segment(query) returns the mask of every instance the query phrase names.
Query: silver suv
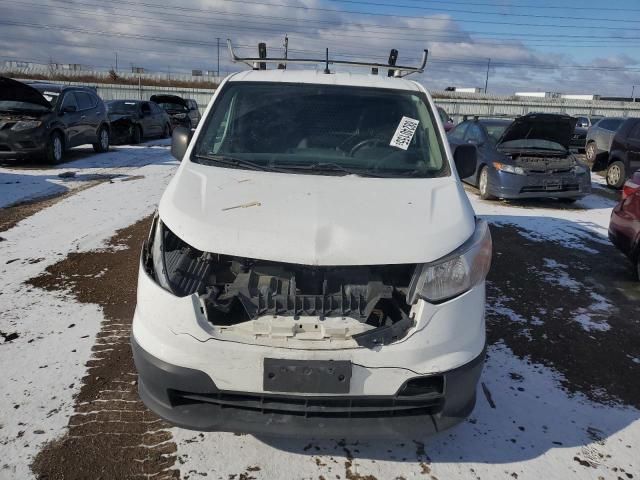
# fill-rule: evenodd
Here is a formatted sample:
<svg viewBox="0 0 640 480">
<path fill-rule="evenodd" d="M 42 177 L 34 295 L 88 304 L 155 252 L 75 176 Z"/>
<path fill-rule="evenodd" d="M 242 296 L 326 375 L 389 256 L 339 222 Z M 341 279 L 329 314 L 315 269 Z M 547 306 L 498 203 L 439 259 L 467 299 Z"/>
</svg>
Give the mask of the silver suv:
<svg viewBox="0 0 640 480">
<path fill-rule="evenodd" d="M 617 131 L 625 119 L 621 117 L 605 117 L 589 128 L 586 138 L 586 160 L 591 164 L 596 161 L 597 157 L 605 153 L 609 153 L 612 141 Z"/>
</svg>

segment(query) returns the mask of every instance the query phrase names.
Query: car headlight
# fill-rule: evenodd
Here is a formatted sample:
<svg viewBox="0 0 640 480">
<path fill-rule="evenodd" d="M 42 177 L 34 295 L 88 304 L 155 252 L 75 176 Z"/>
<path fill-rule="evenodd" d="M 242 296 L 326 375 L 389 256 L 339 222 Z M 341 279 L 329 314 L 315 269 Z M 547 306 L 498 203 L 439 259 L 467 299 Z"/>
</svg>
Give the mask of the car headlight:
<svg viewBox="0 0 640 480">
<path fill-rule="evenodd" d="M 525 172 L 523 168 L 499 162 L 493 162 L 493 165 L 497 170 L 519 175 L 525 175 Z"/>
<path fill-rule="evenodd" d="M 18 121 L 12 128 L 13 131 L 20 131 L 27 130 L 39 127 L 42 123 L 41 121 L 29 120 L 25 121 Z"/>
<path fill-rule="evenodd" d="M 490 267 L 492 255 L 492 241 L 487 221 L 476 219 L 476 226 L 474 234 L 461 246 L 453 252 L 441 259 L 434 262 L 418 265 L 411 282 L 407 296 L 408 304 L 414 304 L 419 298 L 433 303 L 437 303 L 460 295 L 485 280 Z"/>
<path fill-rule="evenodd" d="M 179 114 L 175 114 L 174 117 L 178 119 L 185 119 L 187 115 L 185 114 L 187 113 L 177 113 Z"/>
</svg>

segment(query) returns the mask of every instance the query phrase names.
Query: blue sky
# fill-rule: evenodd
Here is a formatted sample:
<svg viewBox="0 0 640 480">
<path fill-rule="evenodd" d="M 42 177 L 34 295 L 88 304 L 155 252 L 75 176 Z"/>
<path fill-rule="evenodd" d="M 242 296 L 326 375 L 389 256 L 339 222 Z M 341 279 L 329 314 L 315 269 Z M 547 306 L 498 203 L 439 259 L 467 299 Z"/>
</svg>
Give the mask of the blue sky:
<svg viewBox="0 0 640 480">
<path fill-rule="evenodd" d="M 487 61 L 491 57 L 489 92 L 500 93 L 528 90 L 618 95 L 629 94 L 633 84 L 640 84 L 640 1 L 636 0 L 540 0 L 183 0 L 179 2 L 163 0 L 0 0 L 0 60 L 16 59 L 42 62 L 81 63 L 97 69 L 108 69 L 114 65 L 117 51 L 120 69 L 136 65 L 154 71 L 170 73 L 216 69 L 215 37 L 233 39 L 236 44 L 250 46 L 266 40 L 272 54 L 279 54 L 285 31 L 289 35 L 291 56 L 321 55 L 326 45 L 337 55 L 352 59 L 357 57 L 383 61 L 391 47 L 400 50 L 400 62 L 415 64 L 423 47 L 429 48 L 431 60 L 428 71 L 418 79 L 434 90 L 449 86 L 484 86 Z M 221 55 L 221 71 L 231 71 L 239 68 L 230 64 L 224 49 Z M 255 48 L 247 48 L 244 53 L 255 55 Z"/>
</svg>

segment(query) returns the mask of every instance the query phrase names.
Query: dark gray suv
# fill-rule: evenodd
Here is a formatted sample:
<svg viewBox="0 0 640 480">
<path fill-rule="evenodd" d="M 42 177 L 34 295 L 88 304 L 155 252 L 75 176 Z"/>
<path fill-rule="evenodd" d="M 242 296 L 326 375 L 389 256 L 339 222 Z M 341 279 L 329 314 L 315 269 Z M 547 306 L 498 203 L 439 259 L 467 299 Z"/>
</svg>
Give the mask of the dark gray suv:
<svg viewBox="0 0 640 480">
<path fill-rule="evenodd" d="M 593 164 L 599 156 L 607 155 L 610 151 L 613 138 L 625 119 L 620 117 L 607 117 L 602 119 L 589 128 L 586 138 L 586 158 L 589 163 Z"/>
<path fill-rule="evenodd" d="M 50 163 L 61 163 L 66 149 L 85 144 L 92 144 L 95 152 L 106 152 L 110 147 L 110 128 L 105 106 L 102 101 L 92 89 L 84 87 L 70 86 L 34 82 L 28 84 L 4 77 L 0 77 L 0 160 L 11 160 L 34 157 L 43 157 Z"/>
</svg>

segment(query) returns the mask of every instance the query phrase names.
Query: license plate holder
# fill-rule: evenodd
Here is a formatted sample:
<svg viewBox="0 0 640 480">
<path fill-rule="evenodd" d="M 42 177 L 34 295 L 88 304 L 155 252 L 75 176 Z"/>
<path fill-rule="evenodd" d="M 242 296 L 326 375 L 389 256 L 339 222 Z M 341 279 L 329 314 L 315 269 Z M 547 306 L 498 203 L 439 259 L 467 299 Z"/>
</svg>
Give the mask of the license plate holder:
<svg viewBox="0 0 640 480">
<path fill-rule="evenodd" d="M 544 181 L 543 185 L 546 191 L 557 191 L 562 189 L 562 181 L 558 179 L 559 180 L 548 180 Z"/>
<path fill-rule="evenodd" d="M 313 360 L 292 360 L 264 358 L 263 390 L 273 392 L 331 394 L 349 394 L 352 371 L 352 365 L 350 361 L 343 361 L 329 360 L 325 361 Z"/>
</svg>

